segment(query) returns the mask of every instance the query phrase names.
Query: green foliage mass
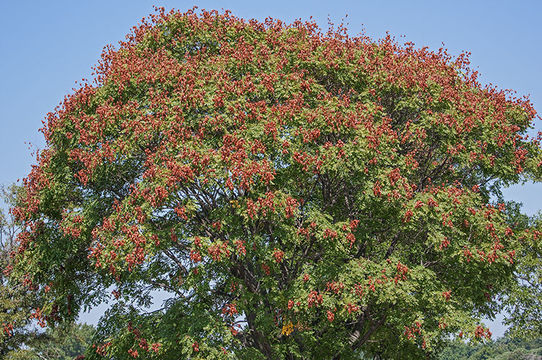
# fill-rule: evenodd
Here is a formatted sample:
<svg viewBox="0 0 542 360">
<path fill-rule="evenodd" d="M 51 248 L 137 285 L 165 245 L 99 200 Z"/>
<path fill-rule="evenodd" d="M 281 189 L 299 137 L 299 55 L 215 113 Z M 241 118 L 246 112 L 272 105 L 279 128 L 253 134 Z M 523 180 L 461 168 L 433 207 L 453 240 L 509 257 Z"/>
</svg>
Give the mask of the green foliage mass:
<svg viewBox="0 0 542 360">
<path fill-rule="evenodd" d="M 17 283 L 9 280 L 5 275 L 4 271 L 11 265 L 10 256 L 16 247 L 15 237 L 20 230 L 13 220 L 12 216 L 3 210 L 0 213 L 0 268 L 2 271 L 0 274 L 0 327 L 0 358 L 2 358 L 12 351 L 19 348 L 25 341 L 37 335 L 37 332 L 28 328 L 32 308 L 36 305 L 33 292 Z M 0 198 L 6 207 L 15 206 L 17 197 L 18 187 L 14 186 L 2 187 L 0 190 Z"/>
<path fill-rule="evenodd" d="M 94 327 L 84 324 L 83 325 L 66 323 L 59 327 L 43 331 L 32 319 L 32 311 L 38 306 L 36 297 L 34 292 L 12 281 L 1 272 L 0 277 L 0 323 L 2 327 L 0 335 L 0 358 L 7 360 L 72 360 L 77 356 L 82 356 L 92 345 L 91 340 L 94 333 Z M 15 222 L 12 215 L 4 211 L 0 211 L 0 267 L 3 271 L 11 265 L 11 255 L 16 249 L 15 238 L 20 229 Z M 0 188 L 0 201 L 9 207 L 15 206 L 20 195 L 21 187 L 14 185 Z"/>
<path fill-rule="evenodd" d="M 94 327 L 86 324 L 74 324 L 63 328 L 59 327 L 53 330 L 49 329 L 32 337 L 25 338 L 24 346 L 12 350 L 4 355 L 3 359 L 8 360 L 72 360 L 78 357 L 82 357 L 88 349 L 92 349 L 92 337 L 95 331 Z"/>
<path fill-rule="evenodd" d="M 529 340 L 513 339 L 508 337 L 504 337 L 486 344 L 480 344 L 475 346 L 466 344 L 463 342 L 458 342 L 445 348 L 437 358 L 440 360 L 538 360 L 542 359 L 542 340 L 540 337 L 533 340 Z"/>
</svg>

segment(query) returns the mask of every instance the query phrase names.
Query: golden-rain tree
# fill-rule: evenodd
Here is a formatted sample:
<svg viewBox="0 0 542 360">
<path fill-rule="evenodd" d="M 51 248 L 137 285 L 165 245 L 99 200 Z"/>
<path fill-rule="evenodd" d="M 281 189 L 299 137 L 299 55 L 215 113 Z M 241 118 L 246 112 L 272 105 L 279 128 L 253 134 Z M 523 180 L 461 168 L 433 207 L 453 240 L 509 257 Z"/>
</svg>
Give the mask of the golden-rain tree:
<svg viewBox="0 0 542 360">
<path fill-rule="evenodd" d="M 75 317 L 81 310 L 109 298 L 114 304 L 100 323 L 94 348 L 87 355 L 89 359 L 123 358 L 258 359 L 356 358 L 361 354 L 406 359 L 433 353 L 451 335 L 475 339 L 490 337 L 479 318 L 493 315 L 503 306 L 499 300 L 517 280 L 519 254 L 540 240 L 540 228 L 512 223 L 506 205 L 491 201 L 503 186 L 527 180 L 540 180 L 542 159 L 539 142 L 526 136 L 537 115 L 529 101 L 493 87 L 480 85 L 465 53 L 453 58 L 443 48 L 435 52 L 409 44 L 399 45 L 391 38 L 350 37 L 343 27 L 323 33 L 313 22 L 249 21 L 216 11 L 165 12 L 161 9 L 134 28 L 118 48 L 106 47 L 91 82 L 85 83 L 48 116 L 42 130 L 47 144 L 24 183 L 25 198 L 14 211 L 24 229 L 11 273 L 39 295 L 42 303 L 33 316 L 52 325 Z M 156 289 L 170 294 L 161 310 L 144 311 Z"/>
</svg>

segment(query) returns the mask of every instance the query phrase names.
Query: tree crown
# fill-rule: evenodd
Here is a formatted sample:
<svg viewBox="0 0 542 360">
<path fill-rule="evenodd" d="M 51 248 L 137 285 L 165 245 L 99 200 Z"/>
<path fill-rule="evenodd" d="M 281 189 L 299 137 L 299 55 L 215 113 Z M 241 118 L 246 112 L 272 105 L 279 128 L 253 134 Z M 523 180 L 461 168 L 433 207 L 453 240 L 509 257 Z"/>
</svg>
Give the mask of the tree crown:
<svg viewBox="0 0 542 360">
<path fill-rule="evenodd" d="M 25 200 L 13 211 L 26 228 L 20 235 L 14 273 L 44 299 L 35 316 L 51 323 L 74 317 L 80 310 L 108 297 L 116 302 L 98 327 L 98 343 L 89 358 L 131 355 L 174 359 L 180 352 L 191 358 L 355 358 L 360 352 L 404 359 L 433 351 L 451 334 L 479 339 L 490 335 L 478 320 L 500 309 L 496 299 L 513 283 L 518 251 L 541 234 L 532 227 L 513 224 L 505 205 L 490 202 L 502 186 L 528 179 L 540 180 L 542 158 L 538 141 L 525 136 L 536 115 L 530 101 L 479 83 L 465 53 L 453 58 L 443 48 L 435 52 L 409 44 L 399 45 L 389 36 L 376 42 L 367 37 L 350 37 L 342 26 L 323 34 L 314 22 L 246 21 L 226 12 L 156 12 L 134 29 L 117 49 L 106 47 L 96 68 L 94 82 L 84 84 L 49 115 L 42 130 L 47 144 L 25 182 Z M 142 310 L 156 289 L 171 294 L 161 310 L 149 313 Z"/>
</svg>

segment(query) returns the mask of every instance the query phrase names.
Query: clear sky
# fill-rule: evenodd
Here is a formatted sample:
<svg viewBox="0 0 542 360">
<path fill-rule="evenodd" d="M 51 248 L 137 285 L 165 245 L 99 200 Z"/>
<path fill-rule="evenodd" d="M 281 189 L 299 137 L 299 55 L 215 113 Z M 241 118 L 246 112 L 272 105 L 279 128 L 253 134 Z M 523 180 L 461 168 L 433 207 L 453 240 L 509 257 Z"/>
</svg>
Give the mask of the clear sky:
<svg viewBox="0 0 542 360">
<path fill-rule="evenodd" d="M 89 76 L 91 66 L 96 63 L 104 46 L 108 44 L 117 44 L 141 18 L 152 12 L 152 4 L 185 11 L 194 6 L 207 9 L 229 9 L 237 16 L 262 20 L 269 16 L 289 22 L 297 18 L 307 19 L 312 15 L 322 28 L 327 28 L 328 16 L 335 24 L 346 18 L 351 34 L 364 33 L 374 38 L 383 37 L 387 30 L 401 41 L 411 41 L 418 45 L 437 49 L 444 44 L 451 54 L 458 54 L 464 50 L 471 52 L 472 67 L 480 72 L 482 82 L 516 90 L 519 95 L 529 95 L 537 110 L 542 114 L 542 20 L 542 1 L 502 1 L 496 0 L 476 1 L 360 0 L 306 1 L 284 0 L 262 1 L 185 1 L 85 0 L 13 1 L 1 0 L 0 8 L 0 184 L 8 184 L 26 176 L 33 162 L 32 149 L 43 147 L 44 143 L 39 129 L 46 113 L 52 110 L 75 85 L 75 81 Z M 542 185 L 526 185 L 511 188 L 505 192 L 506 198 L 523 202 L 525 211 L 531 214 L 541 209 Z M 502 333 L 502 327 L 493 326 L 497 335 Z M 536 124 L 537 130 L 542 130 L 542 121 Z"/>
</svg>

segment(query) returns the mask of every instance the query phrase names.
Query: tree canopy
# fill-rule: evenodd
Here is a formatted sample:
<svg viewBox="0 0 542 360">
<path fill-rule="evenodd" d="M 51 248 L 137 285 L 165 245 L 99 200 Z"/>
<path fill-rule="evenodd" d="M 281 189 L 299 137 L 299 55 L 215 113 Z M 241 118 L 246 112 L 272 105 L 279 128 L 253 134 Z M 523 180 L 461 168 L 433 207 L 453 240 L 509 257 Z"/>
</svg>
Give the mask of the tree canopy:
<svg viewBox="0 0 542 360">
<path fill-rule="evenodd" d="M 31 329 L 28 326 L 31 321 L 30 317 L 32 308 L 36 306 L 35 302 L 36 298 L 31 290 L 14 281 L 10 282 L 7 273 L 10 269 L 10 265 L 11 261 L 10 257 L 17 248 L 16 237 L 19 230 L 12 216 L 1 209 L 0 212 L 0 268 L 3 270 L 0 275 L 0 357 L 5 358 L 13 351 L 17 350 L 28 340 L 38 336 L 36 329 Z M 0 187 L 0 200 L 8 206 L 15 206 L 16 202 L 18 187 L 12 186 L 10 187 Z"/>
<path fill-rule="evenodd" d="M 70 323 L 65 326 L 57 327 L 53 329 L 48 328 L 43 332 L 28 334 L 24 337 L 24 346 L 19 346 L 2 355 L 2 359 L 11 360 L 82 360 L 87 349 L 91 349 L 92 343 L 92 338 L 95 330 L 93 326 L 85 324 L 75 324 Z"/>
<path fill-rule="evenodd" d="M 537 115 L 528 99 L 479 83 L 465 53 L 453 58 L 443 49 L 436 51 L 398 43 L 391 36 L 375 41 L 365 36 L 351 37 L 342 25 L 323 33 L 314 22 L 248 21 L 224 12 L 191 10 L 185 13 L 158 11 L 137 25 L 117 48 L 106 46 L 93 76 L 48 115 L 42 129 L 46 143 L 24 185 L 24 197 L 13 211 L 23 227 L 10 274 L 36 293 L 42 303 L 32 316 L 51 325 L 74 319 L 80 311 L 108 299 L 113 305 L 100 322 L 88 359 L 134 358 L 189 359 L 353 359 L 363 355 L 414 360 L 435 353 L 450 336 L 477 341 L 491 336 L 479 320 L 500 311 L 520 273 L 531 274 L 540 259 L 537 246 L 542 229 L 535 222 L 515 221 L 517 213 L 499 199 L 502 186 L 541 178 L 542 157 L 539 140 L 526 136 Z M 159 310 L 145 311 L 157 290 L 170 295 Z M 520 254 L 530 254 L 531 263 L 522 265 Z"/>
<path fill-rule="evenodd" d="M 503 337 L 499 339 L 485 344 L 478 344 L 474 346 L 459 342 L 452 344 L 441 352 L 438 359 L 443 360 L 495 360 L 542 360 L 542 339 L 532 340 L 528 341 L 519 339 L 512 339 L 508 337 Z"/>
<path fill-rule="evenodd" d="M 7 360 L 51 360 L 55 359 L 70 360 L 79 355 L 83 356 L 87 348 L 91 346 L 91 339 L 95 329 L 89 325 L 83 325 L 67 322 L 56 328 L 43 331 L 33 324 L 34 317 L 32 315 L 33 309 L 39 306 L 39 298 L 35 292 L 0 272 L 0 326 L 0 358 Z M 0 210 L 0 269 L 10 269 L 10 256 L 17 248 L 15 238 L 20 231 L 12 215 Z M 6 187 L 0 186 L 0 199 L 8 206 L 15 206 L 22 189 L 17 184 Z"/>
</svg>

